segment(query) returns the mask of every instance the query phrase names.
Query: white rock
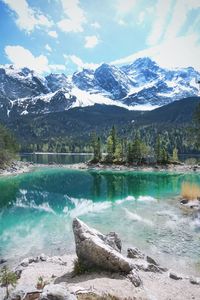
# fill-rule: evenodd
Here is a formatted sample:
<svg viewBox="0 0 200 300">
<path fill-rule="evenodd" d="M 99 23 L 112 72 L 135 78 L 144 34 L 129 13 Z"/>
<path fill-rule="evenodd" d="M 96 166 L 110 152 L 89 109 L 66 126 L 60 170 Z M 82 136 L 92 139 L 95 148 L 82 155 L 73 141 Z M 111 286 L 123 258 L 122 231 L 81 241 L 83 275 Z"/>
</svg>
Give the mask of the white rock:
<svg viewBox="0 0 200 300">
<path fill-rule="evenodd" d="M 106 236 L 102 234 L 94 229 L 90 228 L 84 223 L 77 218 L 73 220 L 73 230 L 75 238 L 76 250 L 77 255 L 79 260 L 82 265 L 86 267 L 86 269 L 91 269 L 95 268 L 108 271 L 119 272 L 123 272 L 127 274 L 131 271 L 133 267 L 129 260 L 126 258 L 118 251 L 109 245 L 111 244 L 106 241 Z"/>
<path fill-rule="evenodd" d="M 46 286 L 45 286 L 41 295 L 40 296 L 39 300 L 76 300 L 77 298 L 77 297 L 69 292 L 66 288 L 59 284 L 51 284 Z"/>
</svg>

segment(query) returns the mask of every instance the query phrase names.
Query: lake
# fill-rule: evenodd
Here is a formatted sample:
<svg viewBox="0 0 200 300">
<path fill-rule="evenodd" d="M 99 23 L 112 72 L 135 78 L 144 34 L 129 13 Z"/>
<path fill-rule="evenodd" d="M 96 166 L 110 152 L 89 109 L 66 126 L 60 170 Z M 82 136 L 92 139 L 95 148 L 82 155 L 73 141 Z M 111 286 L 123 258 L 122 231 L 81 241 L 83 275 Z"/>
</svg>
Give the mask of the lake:
<svg viewBox="0 0 200 300">
<path fill-rule="evenodd" d="M 89 153 L 42 153 L 24 153 L 20 154 L 20 159 L 25 162 L 30 162 L 36 164 L 71 164 L 84 163 L 92 159 L 93 155 Z"/>
<path fill-rule="evenodd" d="M 194 274 L 200 274 L 200 215 L 187 213 L 180 208 L 178 202 L 182 181 L 200 183 L 200 174 L 177 174 L 149 172 L 99 171 L 90 170 L 86 171 L 42 168 L 34 172 L 11 177 L 0 177 L 0 258 L 5 258 L 11 261 L 19 261 L 24 257 L 43 253 L 53 255 L 74 252 L 74 243 L 71 225 L 74 217 L 78 217 L 89 225 L 105 233 L 112 231 L 117 232 L 122 240 L 124 252 L 129 246 L 135 246 L 157 259 L 165 266 Z"/>
</svg>

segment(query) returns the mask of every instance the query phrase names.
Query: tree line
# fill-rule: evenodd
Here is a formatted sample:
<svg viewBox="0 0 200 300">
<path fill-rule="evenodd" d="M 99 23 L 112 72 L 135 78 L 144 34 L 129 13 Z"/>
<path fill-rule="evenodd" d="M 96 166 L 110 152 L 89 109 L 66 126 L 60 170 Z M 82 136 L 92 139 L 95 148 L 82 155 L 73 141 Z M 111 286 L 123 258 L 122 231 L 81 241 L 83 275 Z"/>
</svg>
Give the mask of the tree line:
<svg viewBox="0 0 200 300">
<path fill-rule="evenodd" d="M 93 157 L 92 162 L 95 163 L 102 162 L 110 164 L 111 163 L 122 164 L 126 163 L 131 164 L 145 164 L 153 163 L 166 164 L 170 162 L 178 162 L 178 150 L 175 146 L 170 156 L 166 143 L 162 136 L 158 134 L 154 147 L 152 147 L 143 141 L 138 130 L 133 139 L 129 140 L 121 138 L 117 133 L 115 126 L 113 126 L 108 136 L 106 141 L 106 145 L 103 145 L 100 137 L 93 133 L 92 139 Z M 103 157 L 103 149 L 107 150 Z"/>
<path fill-rule="evenodd" d="M 8 129 L 1 125 L 0 126 L 0 167 L 1 167 L 7 164 L 15 158 L 19 150 L 19 147 L 13 135 Z"/>
</svg>

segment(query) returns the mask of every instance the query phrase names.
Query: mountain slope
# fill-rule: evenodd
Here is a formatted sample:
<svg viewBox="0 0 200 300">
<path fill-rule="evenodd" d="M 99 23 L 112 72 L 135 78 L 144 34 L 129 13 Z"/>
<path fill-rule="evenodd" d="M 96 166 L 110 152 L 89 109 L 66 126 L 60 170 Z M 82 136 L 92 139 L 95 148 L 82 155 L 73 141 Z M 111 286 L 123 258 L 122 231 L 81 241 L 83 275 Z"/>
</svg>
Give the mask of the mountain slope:
<svg viewBox="0 0 200 300">
<path fill-rule="evenodd" d="M 200 101 L 200 97 L 196 97 L 192 98 L 188 98 L 174 102 L 170 104 L 150 112 L 132 111 L 116 106 L 101 105 L 95 104 L 97 105 L 82 108 L 78 107 L 62 112 L 49 113 L 36 116 L 30 115 L 24 115 L 13 121 L 10 120 L 7 124 L 15 133 L 17 137 L 22 144 L 25 150 L 27 150 L 30 144 L 50 143 L 48 142 L 53 139 L 58 140 L 63 139 L 67 140 L 67 144 L 71 144 L 75 145 L 80 144 L 87 144 L 90 142 L 92 132 L 97 132 L 104 140 L 113 124 L 116 126 L 119 133 L 123 138 L 127 137 L 131 137 L 135 129 L 144 127 L 143 136 L 147 135 L 148 127 L 157 128 L 156 131 L 162 131 L 163 128 L 171 128 L 170 130 L 177 127 L 186 126 L 191 123 L 195 110 Z M 154 139 L 156 134 L 155 129 L 150 135 Z"/>
<path fill-rule="evenodd" d="M 191 123 L 193 119 L 195 110 L 198 104 L 200 104 L 200 97 L 189 97 L 178 101 L 174 101 L 174 102 L 167 105 L 148 112 L 145 112 L 138 121 L 138 123 L 145 124 L 158 124 L 162 123 L 169 124 L 176 124 Z"/>
<path fill-rule="evenodd" d="M 104 63 L 94 70 L 86 69 L 67 77 L 63 74 L 51 74 L 45 77 L 37 74 L 27 68 L 17 69 L 12 66 L 0 66 L 0 120 L 13 119 L 25 114 L 33 115 L 64 111 L 74 107 L 84 107 L 96 104 L 94 103 L 120 106 L 125 108 L 142 110 L 156 108 L 186 97 L 198 96 L 198 88 L 195 82 L 195 78 L 200 78 L 200 74 L 192 68 L 169 70 L 161 68 L 149 58 L 141 58 L 128 65 L 118 67 Z"/>
</svg>

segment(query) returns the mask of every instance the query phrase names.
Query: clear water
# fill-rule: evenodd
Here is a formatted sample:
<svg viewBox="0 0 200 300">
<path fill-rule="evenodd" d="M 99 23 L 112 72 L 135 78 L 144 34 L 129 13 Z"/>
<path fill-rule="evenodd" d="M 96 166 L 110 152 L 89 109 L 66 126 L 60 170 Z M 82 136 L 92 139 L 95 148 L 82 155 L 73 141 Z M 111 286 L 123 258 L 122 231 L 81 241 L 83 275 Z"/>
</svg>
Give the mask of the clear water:
<svg viewBox="0 0 200 300">
<path fill-rule="evenodd" d="M 25 162 L 30 162 L 36 164 L 69 164 L 84 163 L 90 160 L 93 156 L 92 154 L 76 153 L 73 154 L 71 153 L 66 154 L 62 153 L 64 154 L 57 153 L 59 154 L 53 153 L 23 153 L 20 155 L 20 159 Z"/>
<path fill-rule="evenodd" d="M 178 198 L 183 181 L 195 182 L 200 184 L 200 174 L 181 174 L 132 172 L 112 171 L 84 171 L 44 168 L 34 172 L 13 177 L 0 178 L 0 257 L 8 258 L 12 262 L 27 256 L 39 254 L 43 252 L 47 254 L 61 254 L 74 252 L 74 243 L 71 225 L 74 217 L 79 217 L 90 225 L 105 233 L 112 231 L 117 232 L 122 240 L 124 253 L 129 246 L 136 246 L 160 261 L 163 265 L 194 274 L 200 274 L 200 219 L 198 213 L 194 214 L 183 211 L 178 204 Z"/>
</svg>

